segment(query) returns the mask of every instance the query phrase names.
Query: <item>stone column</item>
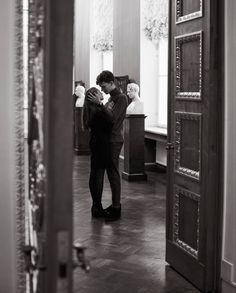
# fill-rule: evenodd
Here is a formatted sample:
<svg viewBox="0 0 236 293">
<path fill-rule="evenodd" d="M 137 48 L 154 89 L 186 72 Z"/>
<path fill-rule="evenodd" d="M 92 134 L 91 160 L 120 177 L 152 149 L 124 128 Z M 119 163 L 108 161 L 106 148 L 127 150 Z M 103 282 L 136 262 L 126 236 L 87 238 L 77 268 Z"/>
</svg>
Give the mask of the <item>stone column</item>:
<svg viewBox="0 0 236 293">
<path fill-rule="evenodd" d="M 135 79 L 138 84 L 140 83 L 140 0 L 125 0 L 127 1 L 114 0 L 114 11 L 113 34 L 113 71 L 115 76 L 121 76 L 128 75 L 130 78 Z"/>
<path fill-rule="evenodd" d="M 85 82 L 85 86 L 87 89 L 90 85 L 90 26 L 91 0 L 75 0 L 75 6 L 74 11 L 75 15 L 74 18 L 74 80 L 77 81 L 82 80 Z"/>
</svg>

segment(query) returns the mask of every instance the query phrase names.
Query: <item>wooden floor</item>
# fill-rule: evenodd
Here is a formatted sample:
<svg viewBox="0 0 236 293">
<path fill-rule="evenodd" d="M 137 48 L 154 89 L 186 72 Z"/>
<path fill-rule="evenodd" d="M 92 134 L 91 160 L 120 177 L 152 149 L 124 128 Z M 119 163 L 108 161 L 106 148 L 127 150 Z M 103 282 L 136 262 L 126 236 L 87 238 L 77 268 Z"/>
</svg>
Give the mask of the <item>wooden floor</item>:
<svg viewBox="0 0 236 293">
<path fill-rule="evenodd" d="M 76 269 L 74 275 L 74 293 L 173 293 L 195 293 L 200 292 L 189 283 L 171 268 L 165 261 L 165 173 L 160 173 L 148 172 L 148 181 L 135 183 L 122 180 L 122 218 L 118 221 L 110 223 L 106 223 L 101 219 L 92 219 L 90 214 L 91 202 L 88 186 L 89 172 L 89 156 L 76 156 L 74 162 L 74 173 L 73 177 L 74 187 L 74 240 L 81 243 L 87 247 L 86 255 L 90 262 L 91 266 L 91 271 L 87 274 L 80 269 Z M 106 207 L 111 203 L 110 189 L 106 178 L 103 197 L 103 206 Z"/>
</svg>

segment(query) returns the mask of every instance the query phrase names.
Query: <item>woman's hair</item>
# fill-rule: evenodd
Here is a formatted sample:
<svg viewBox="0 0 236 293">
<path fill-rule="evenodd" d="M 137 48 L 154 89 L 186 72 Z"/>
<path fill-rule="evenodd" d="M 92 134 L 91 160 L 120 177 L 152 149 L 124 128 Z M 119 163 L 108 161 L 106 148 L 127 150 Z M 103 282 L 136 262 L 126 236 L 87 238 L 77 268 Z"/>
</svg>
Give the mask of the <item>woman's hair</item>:
<svg viewBox="0 0 236 293">
<path fill-rule="evenodd" d="M 97 87 L 93 87 L 89 89 L 88 89 L 85 94 L 85 98 L 83 107 L 82 116 L 82 128 L 85 129 L 89 129 L 95 113 L 96 109 L 97 108 L 93 106 L 95 105 L 88 100 L 88 95 L 89 93 L 93 94 L 99 92 L 99 89 L 95 88 Z"/>
</svg>

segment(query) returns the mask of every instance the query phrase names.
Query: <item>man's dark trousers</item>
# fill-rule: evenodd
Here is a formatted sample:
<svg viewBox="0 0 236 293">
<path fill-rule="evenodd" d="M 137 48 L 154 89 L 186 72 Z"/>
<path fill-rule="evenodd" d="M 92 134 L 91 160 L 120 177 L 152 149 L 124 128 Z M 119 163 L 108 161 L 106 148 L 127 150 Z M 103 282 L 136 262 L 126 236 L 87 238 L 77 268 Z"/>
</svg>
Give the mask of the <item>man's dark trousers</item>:
<svg viewBox="0 0 236 293">
<path fill-rule="evenodd" d="M 110 183 L 112 194 L 112 205 L 115 207 L 119 207 L 120 205 L 121 191 L 121 181 L 119 169 L 119 156 L 122 148 L 123 142 L 111 142 L 110 144 L 111 157 L 108 163 L 107 170 L 107 175 Z"/>
</svg>

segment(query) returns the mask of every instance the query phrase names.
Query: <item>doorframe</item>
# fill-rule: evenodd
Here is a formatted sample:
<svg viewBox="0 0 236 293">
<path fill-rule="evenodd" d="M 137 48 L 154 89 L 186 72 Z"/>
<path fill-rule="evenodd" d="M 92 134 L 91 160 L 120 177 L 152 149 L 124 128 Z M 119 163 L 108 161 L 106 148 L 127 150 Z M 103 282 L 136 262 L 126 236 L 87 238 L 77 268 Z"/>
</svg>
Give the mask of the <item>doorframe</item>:
<svg viewBox="0 0 236 293">
<path fill-rule="evenodd" d="M 73 65 L 73 50 L 74 0 L 65 1 L 63 0 L 44 0 L 45 21 L 44 25 L 45 37 L 44 49 L 45 53 L 44 60 L 44 77 L 45 109 L 44 120 L 45 146 L 45 158 L 47 178 L 46 185 L 47 207 L 45 214 L 46 228 L 46 240 L 47 248 L 45 252 L 45 262 L 47 269 L 47 273 L 45 277 L 45 292 L 65 292 L 69 293 L 73 292 L 73 282 L 72 278 L 73 272 L 73 249 L 72 245 L 73 241 L 73 193 L 72 189 L 73 147 L 72 121 L 73 117 L 72 98 Z"/>
<path fill-rule="evenodd" d="M 224 137 L 225 133 L 224 129 L 225 113 L 224 105 L 225 97 L 225 70 L 224 72 L 225 64 L 225 28 L 225 0 L 218 0 L 218 23 L 219 42 L 218 40 L 219 46 L 219 58 L 220 62 L 218 65 L 220 85 L 219 88 L 220 93 L 219 96 L 221 98 L 219 102 L 220 103 L 219 116 L 220 123 L 219 132 L 220 145 L 219 146 L 219 152 L 220 156 L 219 161 L 219 167 L 220 171 L 219 178 L 219 193 L 218 191 L 219 196 L 217 209 L 219 217 L 217 228 L 218 226 L 217 233 L 217 238 L 216 261 L 216 288 L 217 292 L 221 292 L 221 270 L 222 254 L 223 232 L 223 223 L 224 201 L 224 151 L 225 153 L 224 144 Z"/>
</svg>

